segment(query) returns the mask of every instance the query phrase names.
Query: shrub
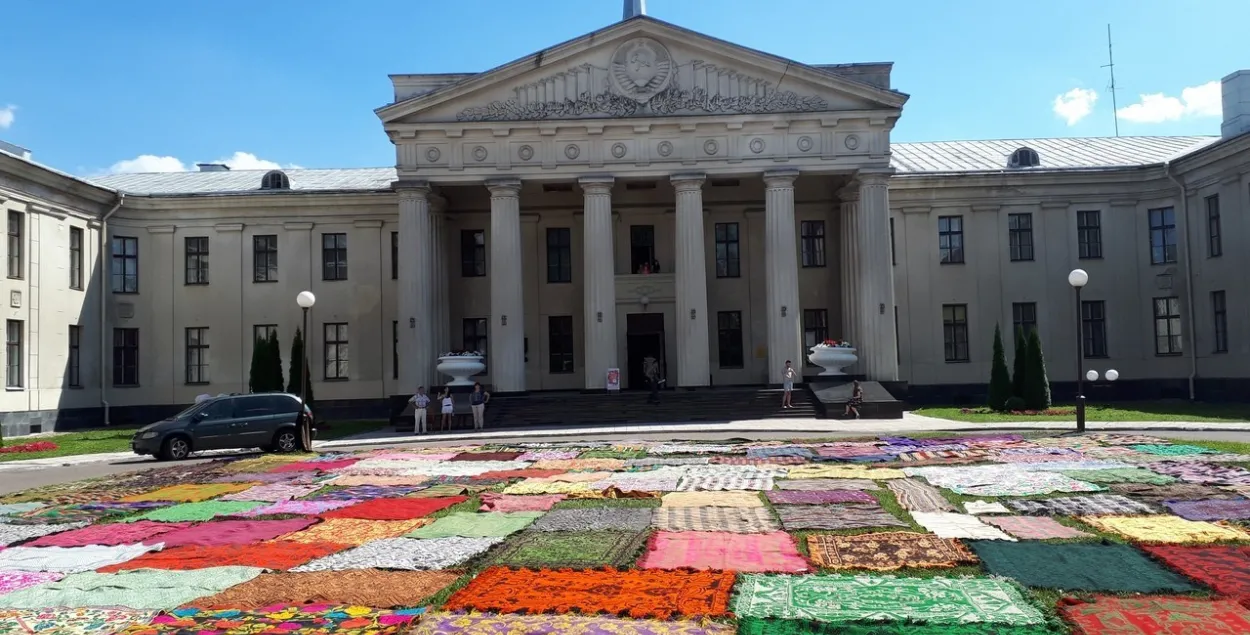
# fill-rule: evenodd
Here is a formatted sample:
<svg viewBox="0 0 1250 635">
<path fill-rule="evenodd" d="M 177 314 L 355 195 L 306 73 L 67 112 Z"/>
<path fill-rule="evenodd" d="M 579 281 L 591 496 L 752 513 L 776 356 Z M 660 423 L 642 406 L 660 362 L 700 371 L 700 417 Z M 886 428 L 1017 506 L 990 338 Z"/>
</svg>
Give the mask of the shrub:
<svg viewBox="0 0 1250 635">
<path fill-rule="evenodd" d="M 1005 400 L 1004 409 L 1007 411 L 1014 413 L 1022 411 L 1026 409 L 1026 403 L 1021 397 L 1013 396 Z"/>
<path fill-rule="evenodd" d="M 304 341 L 301 330 L 297 328 L 292 344 L 289 365 L 287 392 L 299 396 L 302 392 L 299 377 L 303 376 L 306 385 L 305 400 L 310 409 L 315 402 L 310 375 L 310 371 L 306 368 L 302 374 L 301 369 L 303 359 Z"/>
<path fill-rule="evenodd" d="M 993 357 L 989 387 L 988 404 L 990 408 L 1000 411 L 1004 409 L 1007 401 L 1012 395 L 1012 381 L 1007 367 L 1000 328 L 996 324 L 993 343 Z"/>
<path fill-rule="evenodd" d="M 1051 394 L 1041 342 L 1038 333 L 1035 329 L 1029 335 L 1027 349 L 1027 361 L 1025 371 L 1024 402 L 1030 410 L 1044 411 L 1051 406 Z"/>
<path fill-rule="evenodd" d="M 1027 365 L 1027 340 L 1022 329 L 1015 329 L 1014 338 L 1014 351 L 1012 385 L 1012 395 L 1024 399 L 1025 373 L 1025 369 Z"/>
</svg>

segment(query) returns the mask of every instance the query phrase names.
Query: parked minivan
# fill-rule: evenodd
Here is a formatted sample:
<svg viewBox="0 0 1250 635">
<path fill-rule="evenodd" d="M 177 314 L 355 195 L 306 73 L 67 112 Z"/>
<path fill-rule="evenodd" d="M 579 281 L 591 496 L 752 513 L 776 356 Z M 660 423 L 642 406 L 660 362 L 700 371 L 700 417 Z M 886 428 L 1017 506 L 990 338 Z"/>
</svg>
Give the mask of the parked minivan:
<svg viewBox="0 0 1250 635">
<path fill-rule="evenodd" d="M 206 399 L 165 420 L 143 427 L 134 434 L 131 444 L 134 452 L 140 455 L 152 455 L 162 460 L 180 460 L 197 451 L 208 450 L 257 448 L 267 452 L 292 452 L 298 448 L 298 422 L 301 402 L 297 396 L 285 393 L 223 395 Z M 312 412 L 306 405 L 304 410 L 312 425 Z"/>
</svg>

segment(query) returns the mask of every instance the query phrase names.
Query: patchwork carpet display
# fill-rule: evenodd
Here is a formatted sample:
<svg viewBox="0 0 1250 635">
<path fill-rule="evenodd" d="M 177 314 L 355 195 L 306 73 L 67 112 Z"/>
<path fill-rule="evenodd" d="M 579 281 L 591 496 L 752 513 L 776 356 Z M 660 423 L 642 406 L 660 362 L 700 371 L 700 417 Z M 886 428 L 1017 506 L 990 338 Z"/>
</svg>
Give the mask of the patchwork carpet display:
<svg viewBox="0 0 1250 635">
<path fill-rule="evenodd" d="M 1032 438 L 1003 434 L 843 441 L 611 442 L 565 441 L 258 456 L 168 465 L 76 483 L 63 483 L 0 496 L 0 635 L 375 635 L 425 634 L 548 635 L 999 635 L 1250 634 L 1250 458 L 1149 437 L 1104 434 Z"/>
</svg>

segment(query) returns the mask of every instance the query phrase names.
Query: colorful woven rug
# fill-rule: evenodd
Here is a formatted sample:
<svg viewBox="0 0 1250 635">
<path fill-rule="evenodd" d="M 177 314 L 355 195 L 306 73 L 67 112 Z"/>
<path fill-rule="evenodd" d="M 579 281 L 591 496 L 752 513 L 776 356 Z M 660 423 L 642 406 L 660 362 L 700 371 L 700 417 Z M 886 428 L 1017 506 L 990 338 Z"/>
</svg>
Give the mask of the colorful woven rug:
<svg viewBox="0 0 1250 635">
<path fill-rule="evenodd" d="M 1118 494 L 1127 495 L 1149 503 L 1160 504 L 1165 500 L 1191 500 L 1226 497 L 1236 497 L 1235 493 L 1212 486 L 1200 485 L 1188 483 L 1178 483 L 1162 486 L 1128 483 L 1130 484 L 1113 484 L 1109 486 L 1112 491 Z"/>
<path fill-rule="evenodd" d="M 1097 596 L 1093 602 L 1081 602 L 1070 598 L 1059 605 L 1059 613 L 1081 635 L 1243 635 L 1250 632 L 1250 611 L 1232 601 L 1183 598 L 1179 597 L 1135 597 Z"/>
<path fill-rule="evenodd" d="M 790 531 L 812 529 L 838 530 L 880 527 L 907 527 L 906 523 L 897 518 L 881 507 L 879 503 L 868 504 L 844 504 L 824 506 L 796 505 L 779 505 L 774 507 L 785 529 Z"/>
<path fill-rule="evenodd" d="M 275 570 L 285 570 L 348 548 L 349 545 L 333 543 L 304 543 L 284 541 L 274 541 L 247 545 L 227 545 L 207 546 L 189 545 L 146 554 L 119 564 L 96 568 L 102 573 L 142 569 L 186 570 L 228 566 L 256 567 Z"/>
<path fill-rule="evenodd" d="M 1148 558 L 1139 551 L 1128 545 L 1075 543 L 1065 544 L 1031 542 L 1007 543 L 996 541 L 974 541 L 971 546 L 991 574 L 1010 577 L 1027 586 L 1068 590 L 1151 593 L 1160 592 L 1189 592 L 1197 588 L 1183 577 L 1168 570 Z"/>
<path fill-rule="evenodd" d="M 218 609 L 255 609 L 276 604 L 340 604 L 387 608 L 419 607 L 430 597 L 436 594 L 458 579 L 461 573 L 453 571 L 386 571 L 375 569 L 364 570 L 266 573 L 214 595 L 194 600 L 194 606 Z"/>
<path fill-rule="evenodd" d="M 190 545 L 209 546 L 232 545 L 244 545 L 273 539 L 294 532 L 305 529 L 317 521 L 311 517 L 277 520 L 219 520 L 195 525 L 160 535 L 157 540 L 169 548 Z"/>
<path fill-rule="evenodd" d="M 880 469 L 854 466 L 808 465 L 791 468 L 787 474 L 787 478 L 796 479 L 827 478 L 840 478 L 878 480 L 903 478 L 907 475 L 902 470 L 885 468 Z"/>
<path fill-rule="evenodd" d="M 593 513 L 576 509 L 556 509 L 546 513 L 532 525 L 532 530 L 540 532 L 559 531 L 619 531 L 636 532 L 645 530 L 652 524 L 653 510 L 648 508 L 614 508 L 596 509 Z"/>
<path fill-rule="evenodd" d="M 410 495 L 410 497 L 417 498 L 430 498 L 464 496 L 471 496 L 485 488 L 487 486 L 479 485 L 470 485 L 442 483 L 429 486 Z"/>
<path fill-rule="evenodd" d="M 258 485 L 246 490 L 223 496 L 218 500 L 245 501 L 278 502 L 303 497 L 319 489 L 321 485 L 313 483 L 280 482 Z"/>
<path fill-rule="evenodd" d="M 296 500 L 292 501 L 285 501 L 253 508 L 245 511 L 231 514 L 232 516 L 243 517 L 267 516 L 276 515 L 317 515 L 331 510 L 349 506 L 361 502 L 357 500 L 335 501 L 313 501 Z"/>
<path fill-rule="evenodd" d="M 165 487 L 152 492 L 128 496 L 121 499 L 122 502 L 165 501 L 182 502 L 196 502 L 205 501 L 220 496 L 243 491 L 251 488 L 255 483 L 216 483 L 214 484 L 188 484 Z"/>
<path fill-rule="evenodd" d="M 854 535 L 828 535 L 816 534 L 807 536 L 809 552 L 813 561 L 820 566 L 835 569 L 859 569 L 886 571 L 908 567 L 949 568 L 964 564 L 975 564 L 978 560 L 959 540 L 939 538 L 933 535 L 909 532 L 885 532 Z"/>
<path fill-rule="evenodd" d="M 492 564 L 532 567 L 554 567 L 587 568 L 606 566 L 627 566 L 632 564 L 645 542 L 646 532 L 598 531 L 576 532 L 538 532 L 532 531 L 520 534 L 508 540 L 494 555 L 491 560 Z"/>
<path fill-rule="evenodd" d="M 1089 538 L 1093 535 L 1062 524 L 1052 518 L 1043 516 L 988 516 L 980 519 L 1005 531 L 1016 538 L 1029 540 L 1066 539 Z"/>
<path fill-rule="evenodd" d="M 6 608 L 37 609 L 48 607 L 73 607 L 106 606 L 156 610 L 168 609 L 203 596 L 217 593 L 227 588 L 254 578 L 262 572 L 260 568 L 244 567 L 217 567 L 190 571 L 143 570 L 109 574 L 90 572 L 72 574 L 61 580 L 19 590 L 2 596 Z"/>
<path fill-rule="evenodd" d="M 1181 444 L 1137 444 L 1130 446 L 1134 451 L 1150 454 L 1165 456 L 1179 456 L 1205 454 L 1214 454 L 1218 451 L 1207 448 L 1198 446 Z"/>
<path fill-rule="evenodd" d="M 1094 470 L 1071 470 L 1061 471 L 1061 474 L 1080 481 L 1103 484 L 1124 483 L 1134 483 L 1156 485 L 1167 485 L 1177 481 L 1174 477 L 1159 474 L 1143 468 L 1123 468 L 1102 469 Z"/>
<path fill-rule="evenodd" d="M 1212 588 L 1219 594 L 1239 598 L 1250 598 L 1250 546 L 1222 546 L 1200 547 L 1170 546 L 1142 546 L 1144 551 L 1173 569 Z"/>
<path fill-rule="evenodd" d="M 409 626 L 425 609 L 382 610 L 357 606 L 338 606 L 323 604 L 305 605 L 272 605 L 252 611 L 241 611 L 233 609 L 214 610 L 195 608 L 180 608 L 154 617 L 148 626 L 135 626 L 122 631 L 117 635 L 167 635 L 193 633 L 197 635 L 229 635 L 248 633 L 288 633 L 302 635 L 390 635 L 406 632 Z"/>
<path fill-rule="evenodd" d="M 896 479 L 886 483 L 887 488 L 894 494 L 900 506 L 912 512 L 952 512 L 957 511 L 954 505 L 949 501 L 934 487 L 914 479 Z"/>
<path fill-rule="evenodd" d="M 658 529 L 671 532 L 698 531 L 748 533 L 767 533 L 781 530 L 768 508 L 686 507 L 679 508 L 659 508 L 654 510 L 653 526 Z"/>
<path fill-rule="evenodd" d="M 375 568 L 401 570 L 424 570 L 443 569 L 461 564 L 468 560 L 481 554 L 503 540 L 499 538 L 452 538 L 418 540 L 406 538 L 396 538 L 371 541 L 353 549 L 333 554 L 291 569 L 295 572 L 312 571 L 337 571 Z"/>
<path fill-rule="evenodd" d="M 52 571 L 66 573 L 81 572 L 123 563 L 159 548 L 159 545 L 134 544 L 130 545 L 105 546 L 95 545 L 76 547 L 12 547 L 0 551 L 0 570 L 21 571 Z"/>
<path fill-rule="evenodd" d="M 129 626 L 146 624 L 156 613 L 150 610 L 144 611 L 116 608 L 50 608 L 34 610 L 21 609 L 9 610 L 0 610 L 0 635 L 111 635 Z"/>
<path fill-rule="evenodd" d="M 324 461 L 307 461 L 288 463 L 277 467 L 269 471 L 276 473 L 299 472 L 311 472 L 315 471 L 326 472 L 330 472 L 350 467 L 359 461 L 359 459 L 352 458 L 348 459 L 344 459 Z"/>
<path fill-rule="evenodd" d="M 1151 470 L 1158 473 L 1176 477 L 1186 482 L 1207 485 L 1250 485 L 1250 471 L 1243 468 L 1198 462 L 1183 462 L 1165 461 L 1151 464 Z"/>
<path fill-rule="evenodd" d="M 904 470 L 907 475 L 922 477 L 931 485 L 950 489 L 957 493 L 972 496 L 1024 496 L 1057 492 L 1081 492 L 1102 490 L 1101 486 L 1075 480 L 1054 472 L 1024 470 L 1018 465 L 992 465 L 949 467 L 909 467 Z"/>
<path fill-rule="evenodd" d="M 652 535 L 639 567 L 649 569 L 677 569 L 722 570 L 740 572 L 806 573 L 812 569 L 798 551 L 793 538 L 785 532 L 758 534 L 744 534 L 724 532 L 668 532 L 660 531 Z"/>
<path fill-rule="evenodd" d="M 151 521 L 139 521 L 132 523 L 120 523 L 88 526 L 64 532 L 43 536 L 23 545 L 29 547 L 73 547 L 91 545 L 104 545 L 111 546 L 144 542 L 161 542 L 160 537 L 165 534 L 190 527 L 192 523 L 162 523 Z"/>
<path fill-rule="evenodd" d="M 839 574 L 789 575 L 749 574 L 742 576 L 737 586 L 733 606 L 734 613 L 740 617 L 796 619 L 835 623 L 871 621 L 952 624 L 979 622 L 1008 625 L 1042 624 L 1043 616 L 1008 582 L 987 578 L 900 578 L 889 576 L 843 575 Z"/>
<path fill-rule="evenodd" d="M 877 499 L 866 492 L 854 490 L 834 490 L 818 491 L 790 490 L 774 490 L 765 493 L 772 504 L 805 505 L 822 505 L 838 503 L 876 503 Z"/>
<path fill-rule="evenodd" d="M 548 495 L 516 496 L 485 492 L 480 495 L 481 504 L 480 511 L 489 512 L 549 511 L 555 504 L 565 499 L 565 495 Z"/>
<path fill-rule="evenodd" d="M 1055 635 L 1059 633 L 1045 625 L 1015 626 L 992 624 L 927 625 L 911 623 L 889 623 L 873 622 L 826 624 L 810 621 L 750 618 L 739 618 L 738 635 Z"/>
<path fill-rule="evenodd" d="M 486 513 L 466 512 L 450 513 L 406 535 L 411 538 L 442 538 L 456 536 L 473 538 L 498 537 L 505 537 L 526 528 L 537 519 L 543 516 L 543 512 L 490 512 Z"/>
<path fill-rule="evenodd" d="M 1069 516 L 1086 515 L 1090 516 L 1108 515 L 1150 514 L 1157 513 L 1156 509 L 1148 505 L 1117 494 L 1096 494 L 1098 495 L 1064 497 L 1030 500 L 1011 500 L 1006 503 L 1018 512 L 1035 515 L 1060 515 Z"/>
<path fill-rule="evenodd" d="M 1183 501 L 1167 501 L 1163 504 L 1173 513 L 1185 519 L 1197 521 L 1232 520 L 1239 520 L 1250 519 L 1250 499 L 1240 498 L 1218 499 Z"/>
<path fill-rule="evenodd" d="M 696 507 L 732 507 L 741 508 L 764 507 L 764 503 L 756 493 L 743 491 L 715 492 L 673 492 L 663 495 L 661 506 L 667 508 Z"/>
<path fill-rule="evenodd" d="M 147 520 L 163 522 L 200 522 L 207 521 L 219 516 L 229 516 L 247 512 L 265 504 L 260 502 L 224 501 L 203 501 L 201 502 L 183 503 L 150 511 L 123 519 L 123 522 L 134 522 L 142 520 Z"/>
<path fill-rule="evenodd" d="M 599 616 L 593 617 L 569 614 L 553 615 L 497 615 L 478 613 L 434 613 L 422 617 L 420 623 L 411 631 L 412 635 L 735 635 L 735 629 L 732 625 L 708 621 L 683 620 L 673 621 L 641 620 Z"/>
<path fill-rule="evenodd" d="M 333 483 L 335 486 L 305 497 L 304 500 L 317 501 L 351 500 L 360 501 L 381 498 L 401 498 L 422 490 L 425 486 L 417 485 L 358 485 L 347 487 L 337 487 L 337 483 Z M 240 497 L 248 492 L 241 492 Z"/>
<path fill-rule="evenodd" d="M 390 498 L 366 500 L 357 504 L 333 510 L 322 514 L 322 518 L 354 518 L 372 520 L 405 520 L 423 517 L 468 500 L 464 495 L 435 498 Z"/>
<path fill-rule="evenodd" d="M 993 514 L 1007 514 L 1012 513 L 998 501 L 983 501 L 976 500 L 963 502 L 966 513 L 974 515 Z"/>
<path fill-rule="evenodd" d="M 451 461 L 512 461 L 517 460 L 524 453 L 520 452 L 462 452 L 449 459 Z"/>
<path fill-rule="evenodd" d="M 66 574 L 54 572 L 12 571 L 0 571 L 0 595 L 26 588 L 63 579 Z"/>
<path fill-rule="evenodd" d="M 491 567 L 482 572 L 465 587 L 451 596 L 443 608 L 450 611 L 474 610 L 513 613 L 563 613 L 574 609 L 581 614 L 605 613 L 631 617 L 667 620 L 676 616 L 697 617 L 714 617 L 728 614 L 729 594 L 736 578 L 733 572 L 711 572 L 607 569 L 576 571 L 541 569 L 514 570 L 504 567 Z"/>
<path fill-rule="evenodd" d="M 771 474 L 757 473 L 694 473 L 681 478 L 677 490 L 682 491 L 729 491 L 740 490 L 767 491 L 773 488 L 774 478 Z"/>
<path fill-rule="evenodd" d="M 300 531 L 281 536 L 279 540 L 309 543 L 319 543 L 330 542 L 353 546 L 359 546 L 374 540 L 397 538 L 430 523 L 430 519 L 422 518 L 407 520 L 385 521 L 345 518 L 329 519 Z"/>
<path fill-rule="evenodd" d="M 778 490 L 812 491 L 847 490 L 877 491 L 881 488 L 871 480 L 863 479 L 779 479 L 774 482 Z"/>
<path fill-rule="evenodd" d="M 1232 540 L 1250 540 L 1250 534 L 1241 528 L 1200 521 L 1191 521 L 1174 516 L 1159 516 L 1122 517 L 1118 516 L 1080 517 L 1081 521 L 1101 530 L 1120 534 L 1137 542 L 1150 543 L 1177 543 L 1198 542 L 1202 543 Z"/>
<path fill-rule="evenodd" d="M 1013 541 L 1016 540 L 994 527 L 984 524 L 978 517 L 970 515 L 945 512 L 912 512 L 912 517 L 916 523 L 940 537 L 945 538 L 954 538 Z"/>
</svg>

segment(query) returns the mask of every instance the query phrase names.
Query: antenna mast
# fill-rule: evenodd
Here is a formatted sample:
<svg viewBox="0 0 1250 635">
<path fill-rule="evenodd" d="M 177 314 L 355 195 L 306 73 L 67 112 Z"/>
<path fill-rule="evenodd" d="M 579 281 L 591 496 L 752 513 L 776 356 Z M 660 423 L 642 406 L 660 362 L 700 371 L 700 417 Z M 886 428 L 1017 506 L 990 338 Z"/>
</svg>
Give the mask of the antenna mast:
<svg viewBox="0 0 1250 635">
<path fill-rule="evenodd" d="M 1111 95 L 1113 107 L 1113 116 L 1115 128 L 1115 136 L 1119 137 L 1118 120 L 1118 109 L 1116 93 L 1116 84 L 1114 72 L 1114 63 L 1111 32 L 1111 25 L 1107 24 L 1107 31 L 1108 53 L 1109 63 L 1102 68 L 1108 68 L 1110 73 L 1110 79 L 1109 90 Z"/>
</svg>

